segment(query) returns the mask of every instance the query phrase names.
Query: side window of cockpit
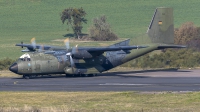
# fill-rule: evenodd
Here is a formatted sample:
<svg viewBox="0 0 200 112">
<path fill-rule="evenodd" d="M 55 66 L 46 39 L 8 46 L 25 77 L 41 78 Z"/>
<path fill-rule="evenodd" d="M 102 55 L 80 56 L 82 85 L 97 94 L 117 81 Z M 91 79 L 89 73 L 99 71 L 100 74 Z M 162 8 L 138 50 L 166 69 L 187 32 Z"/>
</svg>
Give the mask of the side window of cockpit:
<svg viewBox="0 0 200 112">
<path fill-rule="evenodd" d="M 27 61 L 27 58 L 25 57 L 24 56 L 23 61 Z"/>
<path fill-rule="evenodd" d="M 31 59 L 29 58 L 27 58 L 27 61 L 31 61 Z"/>
<path fill-rule="evenodd" d="M 25 57 L 21 60 L 26 61 L 31 61 L 31 59 L 27 57 Z"/>
<path fill-rule="evenodd" d="M 30 55 L 26 53 L 22 55 L 19 59 L 19 61 L 31 61 Z"/>
</svg>

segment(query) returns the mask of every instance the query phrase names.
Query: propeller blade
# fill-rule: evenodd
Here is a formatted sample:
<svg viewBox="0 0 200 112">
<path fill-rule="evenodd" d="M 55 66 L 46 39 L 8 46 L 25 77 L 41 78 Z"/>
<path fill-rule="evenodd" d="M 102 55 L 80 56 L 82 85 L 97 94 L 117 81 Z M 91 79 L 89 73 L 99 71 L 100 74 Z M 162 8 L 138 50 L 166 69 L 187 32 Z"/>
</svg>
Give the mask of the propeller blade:
<svg viewBox="0 0 200 112">
<path fill-rule="evenodd" d="M 31 43 L 33 47 L 34 51 L 36 48 L 36 44 L 35 37 L 31 39 Z"/>
<path fill-rule="evenodd" d="M 23 41 L 21 41 L 22 46 L 20 47 L 23 48 Z"/>
<path fill-rule="evenodd" d="M 75 65 L 73 59 L 71 55 L 71 53 L 67 53 L 67 57 L 68 55 L 70 59 L 70 63 L 72 71 L 74 72 L 74 69 Z"/>
<path fill-rule="evenodd" d="M 75 65 L 71 55 L 70 56 L 70 60 L 72 72 L 74 73 L 74 69 Z"/>
<path fill-rule="evenodd" d="M 75 65 L 71 55 L 68 57 L 70 57 L 70 61 L 71 67 L 75 67 Z"/>
<path fill-rule="evenodd" d="M 77 54 L 78 52 L 78 43 L 75 48 L 74 46 L 72 49 L 72 54 Z"/>
<path fill-rule="evenodd" d="M 69 43 L 69 38 L 66 38 L 64 41 L 65 47 L 66 45 L 67 50 L 70 48 Z"/>
<path fill-rule="evenodd" d="M 44 45 L 40 45 L 38 51 L 40 52 L 44 51 Z"/>
<path fill-rule="evenodd" d="M 74 72 L 75 63 L 74 62 L 72 57 L 72 53 L 75 52 L 76 52 L 76 50 L 77 46 L 72 48 L 72 52 L 69 52 L 65 55 L 69 56 L 70 63 L 72 71 Z M 70 38 L 66 38 L 64 41 L 64 43 L 68 52 L 69 48 L 70 50 L 69 39 Z"/>
<path fill-rule="evenodd" d="M 73 73 L 74 71 L 75 64 L 71 55 L 72 55 L 70 52 L 65 55 L 69 56 L 70 60 L 70 63 Z"/>
</svg>

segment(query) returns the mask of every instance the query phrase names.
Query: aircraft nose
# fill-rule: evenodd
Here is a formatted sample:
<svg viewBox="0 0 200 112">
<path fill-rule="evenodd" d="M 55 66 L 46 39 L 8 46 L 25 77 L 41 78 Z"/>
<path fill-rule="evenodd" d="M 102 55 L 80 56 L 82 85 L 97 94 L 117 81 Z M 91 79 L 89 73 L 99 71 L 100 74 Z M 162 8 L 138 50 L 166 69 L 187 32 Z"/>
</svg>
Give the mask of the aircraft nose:
<svg viewBox="0 0 200 112">
<path fill-rule="evenodd" d="M 9 70 L 15 73 L 19 72 L 18 71 L 18 65 L 19 64 L 16 63 L 12 64 L 9 68 Z"/>
</svg>

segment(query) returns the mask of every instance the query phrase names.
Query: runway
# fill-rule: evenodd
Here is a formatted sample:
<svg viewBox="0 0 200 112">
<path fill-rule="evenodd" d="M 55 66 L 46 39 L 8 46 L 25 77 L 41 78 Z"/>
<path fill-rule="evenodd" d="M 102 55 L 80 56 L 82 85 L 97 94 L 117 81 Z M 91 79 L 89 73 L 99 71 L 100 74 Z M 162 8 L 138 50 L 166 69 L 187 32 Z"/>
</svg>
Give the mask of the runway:
<svg viewBox="0 0 200 112">
<path fill-rule="evenodd" d="M 29 79 L 15 78 L 0 78 L 0 91 L 200 91 L 200 70 L 169 70 L 165 71 L 153 70 L 151 71 L 141 71 L 121 72 L 117 72 L 98 74 L 98 76 L 94 77 L 66 77 L 62 76 L 56 77 L 46 77 Z"/>
</svg>

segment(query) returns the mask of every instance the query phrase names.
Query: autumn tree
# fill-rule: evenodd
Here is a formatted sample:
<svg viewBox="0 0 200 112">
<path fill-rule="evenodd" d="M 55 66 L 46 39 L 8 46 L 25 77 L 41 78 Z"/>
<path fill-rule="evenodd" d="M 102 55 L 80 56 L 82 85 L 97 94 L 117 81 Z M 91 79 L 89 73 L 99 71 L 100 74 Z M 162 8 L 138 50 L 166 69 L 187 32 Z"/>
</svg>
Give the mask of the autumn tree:
<svg viewBox="0 0 200 112">
<path fill-rule="evenodd" d="M 87 19 L 83 18 L 85 17 L 86 13 L 83 9 L 84 8 L 66 8 L 68 9 L 64 9 L 61 14 L 61 20 L 63 24 L 66 22 L 67 22 L 67 24 L 69 27 L 70 25 L 73 30 L 75 37 L 79 39 L 80 37 L 81 32 L 83 27 L 82 28 L 82 23 L 87 23 Z"/>
<path fill-rule="evenodd" d="M 195 26 L 192 22 L 187 22 L 183 24 L 179 27 L 180 28 L 175 29 L 174 34 L 175 32 L 175 44 L 180 44 L 187 45 L 187 46 L 195 49 L 199 51 L 200 51 L 200 28 Z"/>
<path fill-rule="evenodd" d="M 185 44 L 192 39 L 197 37 L 198 35 L 198 30 L 196 26 L 191 22 L 187 22 L 183 24 L 179 27 L 180 28 L 175 29 L 175 43 L 178 44 Z"/>
</svg>

